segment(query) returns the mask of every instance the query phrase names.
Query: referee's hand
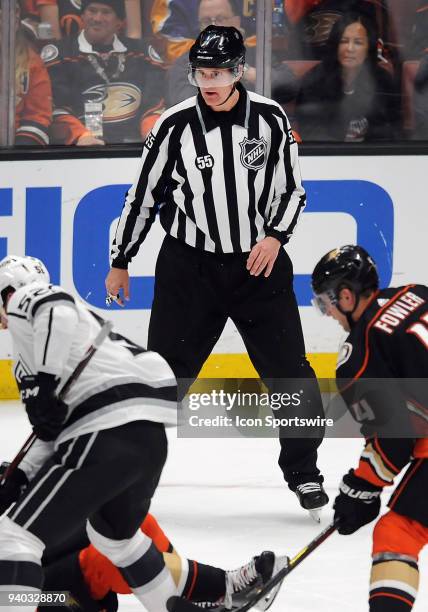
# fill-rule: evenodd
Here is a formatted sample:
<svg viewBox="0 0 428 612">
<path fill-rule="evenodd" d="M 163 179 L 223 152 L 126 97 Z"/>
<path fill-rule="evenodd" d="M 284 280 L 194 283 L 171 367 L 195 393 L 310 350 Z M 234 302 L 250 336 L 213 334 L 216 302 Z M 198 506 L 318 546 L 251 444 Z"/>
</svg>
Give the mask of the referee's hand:
<svg viewBox="0 0 428 612">
<path fill-rule="evenodd" d="M 124 300 L 129 301 L 129 274 L 127 270 L 112 267 L 106 278 L 105 283 L 108 298 L 110 298 L 118 304 L 123 307 L 125 306 Z M 122 290 L 123 298 L 120 292 Z"/>
<path fill-rule="evenodd" d="M 246 267 L 250 274 L 250 275 L 259 276 L 264 270 L 264 276 L 268 277 L 271 273 L 281 245 L 280 241 L 273 237 L 267 236 L 253 247 L 247 260 Z"/>
</svg>

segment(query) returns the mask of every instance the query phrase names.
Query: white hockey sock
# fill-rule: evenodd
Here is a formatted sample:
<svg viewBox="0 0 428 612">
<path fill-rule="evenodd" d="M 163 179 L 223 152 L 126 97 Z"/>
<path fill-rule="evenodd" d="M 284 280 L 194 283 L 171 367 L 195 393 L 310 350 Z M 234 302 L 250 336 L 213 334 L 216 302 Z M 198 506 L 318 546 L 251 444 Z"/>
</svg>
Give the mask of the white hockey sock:
<svg viewBox="0 0 428 612">
<path fill-rule="evenodd" d="M 143 605 L 147 608 L 148 612 L 167 612 L 166 601 L 178 593 L 171 573 L 165 565 L 164 558 L 154 545 L 151 539 L 138 530 L 130 540 L 113 540 L 101 535 L 87 522 L 87 528 L 88 536 L 94 546 L 112 562 L 119 569 L 135 595 Z"/>
</svg>

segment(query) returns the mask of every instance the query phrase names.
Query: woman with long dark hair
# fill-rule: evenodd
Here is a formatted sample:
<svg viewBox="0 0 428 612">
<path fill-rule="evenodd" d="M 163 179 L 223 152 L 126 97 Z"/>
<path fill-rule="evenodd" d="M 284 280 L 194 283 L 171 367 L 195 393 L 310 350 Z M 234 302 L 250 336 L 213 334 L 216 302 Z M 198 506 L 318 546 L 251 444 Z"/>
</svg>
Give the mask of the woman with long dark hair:
<svg viewBox="0 0 428 612">
<path fill-rule="evenodd" d="M 303 79 L 297 101 L 296 113 L 299 131 L 303 140 L 359 142 L 381 140 L 390 140 L 398 137 L 400 124 L 399 97 L 393 78 L 387 70 L 378 64 L 376 33 L 370 21 L 363 16 L 356 13 L 349 13 L 334 24 L 328 42 L 328 52 L 321 63 L 308 72 Z"/>
</svg>

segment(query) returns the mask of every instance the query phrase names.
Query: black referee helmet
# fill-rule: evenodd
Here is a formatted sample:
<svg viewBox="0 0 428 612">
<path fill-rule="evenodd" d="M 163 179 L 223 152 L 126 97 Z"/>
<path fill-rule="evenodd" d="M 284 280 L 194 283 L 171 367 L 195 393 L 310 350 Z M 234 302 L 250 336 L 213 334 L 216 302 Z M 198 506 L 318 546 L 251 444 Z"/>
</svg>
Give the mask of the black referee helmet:
<svg viewBox="0 0 428 612">
<path fill-rule="evenodd" d="M 246 50 L 242 34 L 237 28 L 224 26 L 210 25 L 201 32 L 189 52 L 189 62 L 192 68 L 204 68 L 202 67 L 233 69 L 245 64 L 245 60 Z"/>
</svg>

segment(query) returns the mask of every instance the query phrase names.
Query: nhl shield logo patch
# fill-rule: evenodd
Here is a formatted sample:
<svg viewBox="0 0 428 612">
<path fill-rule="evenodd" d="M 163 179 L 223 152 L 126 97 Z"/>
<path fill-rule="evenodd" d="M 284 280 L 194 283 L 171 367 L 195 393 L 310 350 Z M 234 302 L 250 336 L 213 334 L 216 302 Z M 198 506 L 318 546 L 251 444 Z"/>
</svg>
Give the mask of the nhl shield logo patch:
<svg viewBox="0 0 428 612">
<path fill-rule="evenodd" d="M 260 170 L 265 166 L 267 157 L 267 143 L 264 138 L 256 139 L 249 139 L 245 138 L 241 143 L 240 141 L 241 152 L 240 159 L 243 166 L 250 170 Z"/>
</svg>

